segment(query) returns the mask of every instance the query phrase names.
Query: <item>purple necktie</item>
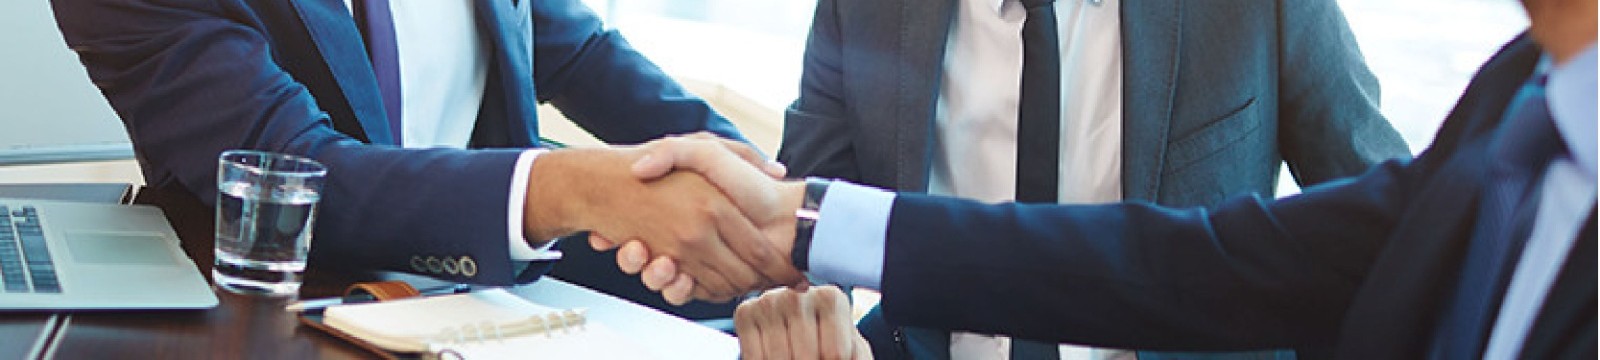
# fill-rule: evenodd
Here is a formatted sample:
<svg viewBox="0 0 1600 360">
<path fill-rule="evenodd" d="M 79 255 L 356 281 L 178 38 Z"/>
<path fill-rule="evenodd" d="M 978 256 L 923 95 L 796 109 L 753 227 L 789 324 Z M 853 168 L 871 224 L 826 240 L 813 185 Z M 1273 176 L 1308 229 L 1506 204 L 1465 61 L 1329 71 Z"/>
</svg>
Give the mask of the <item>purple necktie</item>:
<svg viewBox="0 0 1600 360">
<path fill-rule="evenodd" d="M 363 33 L 366 47 L 378 84 L 391 133 L 396 144 L 401 144 L 401 111 L 402 107 L 399 59 L 396 35 L 389 0 L 354 0 L 352 4 L 355 8 L 353 12 L 357 23 Z"/>
</svg>

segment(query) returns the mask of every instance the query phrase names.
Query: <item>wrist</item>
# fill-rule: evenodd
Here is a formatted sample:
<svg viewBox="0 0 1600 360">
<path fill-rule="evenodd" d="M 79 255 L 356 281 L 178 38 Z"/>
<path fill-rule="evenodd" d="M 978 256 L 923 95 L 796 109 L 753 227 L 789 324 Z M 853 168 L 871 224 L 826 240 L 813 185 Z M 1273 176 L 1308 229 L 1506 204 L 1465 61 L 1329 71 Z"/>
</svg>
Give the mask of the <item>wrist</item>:
<svg viewBox="0 0 1600 360">
<path fill-rule="evenodd" d="M 572 207 L 581 205 L 583 201 L 571 201 L 566 197 L 571 196 L 575 190 L 571 181 L 575 177 L 572 172 L 580 169 L 572 164 L 581 160 L 583 150 L 568 150 L 564 149 L 546 153 L 533 163 L 529 175 L 524 203 L 524 236 L 536 245 L 577 231 L 580 227 L 574 225 L 573 214 L 583 213 Z"/>
<path fill-rule="evenodd" d="M 809 269 L 809 258 L 815 227 L 820 218 L 820 212 L 821 205 L 831 181 L 818 178 L 807 178 L 800 186 L 800 202 L 793 215 L 795 232 L 792 243 L 789 247 L 790 251 L 789 257 L 794 267 L 803 272 Z"/>
<path fill-rule="evenodd" d="M 791 259 L 797 230 L 797 219 L 794 215 L 802 205 L 805 185 L 804 181 L 787 180 L 778 182 L 777 189 L 782 206 L 776 221 L 767 226 L 769 239 L 785 261 Z"/>
</svg>

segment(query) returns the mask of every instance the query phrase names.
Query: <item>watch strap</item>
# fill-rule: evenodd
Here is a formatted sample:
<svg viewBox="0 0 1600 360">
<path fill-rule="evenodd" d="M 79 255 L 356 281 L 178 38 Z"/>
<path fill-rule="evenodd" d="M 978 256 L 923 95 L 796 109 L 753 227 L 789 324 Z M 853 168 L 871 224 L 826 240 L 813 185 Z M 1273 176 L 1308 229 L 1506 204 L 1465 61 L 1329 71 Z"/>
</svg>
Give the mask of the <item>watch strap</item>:
<svg viewBox="0 0 1600 360">
<path fill-rule="evenodd" d="M 803 200 L 801 205 L 796 211 L 796 229 L 794 242 L 791 251 L 791 260 L 794 267 L 802 272 L 808 271 L 809 263 L 809 255 L 816 224 L 820 217 L 820 207 L 831 181 L 819 178 L 806 178 Z"/>
</svg>

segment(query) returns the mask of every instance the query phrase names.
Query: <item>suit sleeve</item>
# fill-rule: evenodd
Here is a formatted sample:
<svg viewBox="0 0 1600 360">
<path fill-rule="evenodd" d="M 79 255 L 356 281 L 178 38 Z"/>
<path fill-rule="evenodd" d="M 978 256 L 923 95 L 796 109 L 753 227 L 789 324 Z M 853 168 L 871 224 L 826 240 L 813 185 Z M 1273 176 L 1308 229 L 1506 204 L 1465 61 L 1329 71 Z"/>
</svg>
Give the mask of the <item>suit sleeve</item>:
<svg viewBox="0 0 1600 360">
<path fill-rule="evenodd" d="M 778 154 L 778 160 L 788 166 L 791 174 L 845 179 L 861 181 L 853 145 L 856 119 L 851 115 L 845 104 L 842 49 L 844 45 L 840 30 L 835 0 L 819 0 L 805 51 L 799 98 L 786 110 L 782 144 Z"/>
<path fill-rule="evenodd" d="M 1384 160 L 1412 155 L 1404 141 L 1379 111 L 1380 89 L 1376 78 L 1367 67 L 1355 38 L 1335 0 L 1288 1 L 1280 1 L 1279 37 L 1280 61 L 1280 118 L 1283 122 L 1279 128 L 1281 151 L 1298 183 L 1306 187 L 1336 178 L 1355 175 Z"/>
<path fill-rule="evenodd" d="M 687 92 L 631 46 L 617 31 L 606 29 L 599 18 L 579 0 L 524 0 L 532 8 L 533 74 L 539 100 L 550 102 L 585 130 L 610 143 L 631 144 L 644 142 L 664 135 L 708 131 L 730 139 L 746 141 L 734 126 L 699 98 Z"/>
<path fill-rule="evenodd" d="M 882 286 L 885 314 L 892 323 L 1010 335 L 1107 347 L 1158 350 L 1241 350 L 1325 345 L 1336 339 L 1340 320 L 1415 189 L 1421 167 L 1406 160 L 1391 160 L 1356 178 L 1339 179 L 1275 203 L 1257 196 L 1236 197 L 1211 210 L 1163 208 L 1143 203 L 1070 206 L 1014 204 L 989 205 L 971 201 L 904 193 L 897 196 L 889 219 Z M 949 284 L 984 284 L 953 292 Z"/>
<path fill-rule="evenodd" d="M 518 271 L 510 261 L 506 241 L 508 199 L 506 193 L 519 150 L 409 150 L 365 144 L 335 130 L 308 90 L 274 62 L 273 51 L 257 19 L 238 3 L 212 2 L 178 5 L 168 2 L 56 1 L 53 8 L 68 45 L 78 53 L 90 76 L 125 123 L 149 186 L 185 189 L 211 204 L 216 198 L 217 154 L 226 149 L 256 149 L 302 155 L 318 160 L 330 169 L 315 221 L 311 266 L 422 272 L 455 281 L 502 285 L 512 283 Z"/>
</svg>

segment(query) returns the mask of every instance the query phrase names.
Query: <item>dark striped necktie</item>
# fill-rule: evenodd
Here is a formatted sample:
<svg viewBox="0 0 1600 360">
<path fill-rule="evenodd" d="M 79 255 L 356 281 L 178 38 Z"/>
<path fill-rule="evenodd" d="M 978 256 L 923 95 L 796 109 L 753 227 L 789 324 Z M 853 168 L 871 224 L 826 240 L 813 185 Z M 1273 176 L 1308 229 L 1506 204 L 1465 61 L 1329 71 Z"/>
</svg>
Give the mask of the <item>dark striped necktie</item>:
<svg viewBox="0 0 1600 360">
<path fill-rule="evenodd" d="M 1542 177 L 1550 161 L 1566 149 L 1550 115 L 1544 92 L 1544 76 L 1537 76 L 1522 87 L 1506 112 L 1505 118 L 1488 147 L 1488 176 L 1473 234 L 1461 268 L 1459 281 L 1435 336 L 1432 354 L 1448 358 L 1476 358 L 1481 357 L 1513 270 L 1531 233 L 1538 207 Z"/>
</svg>

